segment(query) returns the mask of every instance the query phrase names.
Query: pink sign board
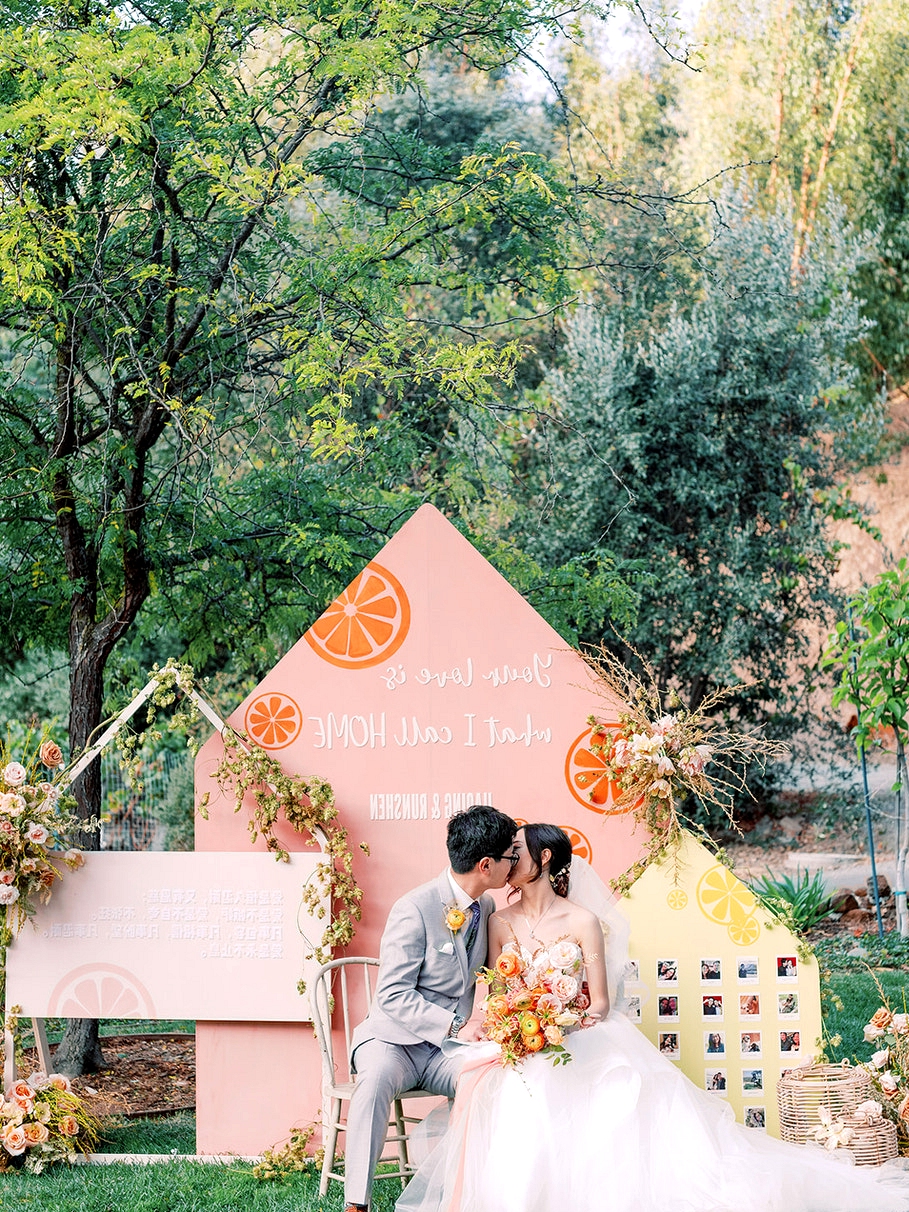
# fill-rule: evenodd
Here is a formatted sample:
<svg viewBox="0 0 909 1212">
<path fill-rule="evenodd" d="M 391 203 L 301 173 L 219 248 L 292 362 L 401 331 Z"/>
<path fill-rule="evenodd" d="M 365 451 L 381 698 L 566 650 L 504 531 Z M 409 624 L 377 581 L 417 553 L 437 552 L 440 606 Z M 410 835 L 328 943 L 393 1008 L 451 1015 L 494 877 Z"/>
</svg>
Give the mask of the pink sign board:
<svg viewBox="0 0 909 1212">
<path fill-rule="evenodd" d="M 436 509 L 425 505 L 399 531 L 230 717 L 233 727 L 244 729 L 291 772 L 319 775 L 332 782 L 341 821 L 370 852 L 357 857 L 355 875 L 364 892 L 363 919 L 349 953 L 375 956 L 389 907 L 404 891 L 431 878 L 446 866 L 445 829 L 450 814 L 473 803 L 490 803 L 521 821 L 550 821 L 569 831 L 576 849 L 607 879 L 624 870 L 641 852 L 629 815 L 612 811 L 612 790 L 590 745 L 589 714 L 609 715 L 610 705 L 594 693 L 585 663 Z M 285 1137 L 290 1127 L 312 1121 L 320 1107 L 319 1060 L 309 1032 L 201 1023 L 197 1026 L 198 1148 L 207 1152 L 255 1152 Z M 247 818 L 219 796 L 211 775 L 223 748 L 217 735 L 202 749 L 196 764 L 196 793 L 211 792 L 210 819 L 197 822 L 196 849 L 239 850 L 248 843 Z M 262 1091 L 261 1105 L 227 1113 L 228 1092 L 240 1081 L 248 1091 Z M 286 825 L 279 835 L 286 848 L 299 851 L 302 842 Z M 267 1089 L 261 1080 L 263 1065 L 274 1077 Z"/>
<path fill-rule="evenodd" d="M 247 851 L 243 853 L 198 853 L 114 852 L 87 854 L 84 869 L 67 877 L 9 949 L 7 964 L 7 1000 L 32 1017 L 188 1018 L 245 1020 L 259 1022 L 309 1020 L 309 1001 L 295 990 L 298 980 L 310 978 L 316 967 L 303 957 L 320 938 L 325 923 L 314 920 L 302 902 L 302 890 L 313 877 L 320 855 L 297 854 L 285 865 L 269 855 Z"/>
</svg>

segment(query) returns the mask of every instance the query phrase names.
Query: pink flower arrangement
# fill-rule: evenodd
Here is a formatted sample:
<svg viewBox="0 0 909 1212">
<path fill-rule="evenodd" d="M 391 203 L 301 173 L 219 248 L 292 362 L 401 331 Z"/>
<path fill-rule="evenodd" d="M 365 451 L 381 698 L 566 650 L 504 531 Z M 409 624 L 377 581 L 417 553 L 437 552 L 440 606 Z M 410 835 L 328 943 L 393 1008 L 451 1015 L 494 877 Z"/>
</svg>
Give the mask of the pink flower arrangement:
<svg viewBox="0 0 909 1212">
<path fill-rule="evenodd" d="M 869 1074 L 885 1115 L 896 1123 L 899 1134 L 903 1141 L 909 1141 L 909 1013 L 892 1013 L 888 1006 L 882 1005 L 873 1014 L 863 1030 L 865 1042 L 872 1045 L 875 1049 L 870 1059 L 862 1065 Z"/>
<path fill-rule="evenodd" d="M 0 906 L 14 906 L 18 928 L 34 913 L 36 903 L 48 901 L 64 867 L 74 870 L 83 863 L 82 852 L 69 847 L 67 836 L 80 825 L 71 812 L 75 802 L 65 791 L 64 776 L 60 771 L 63 761 L 62 751 L 54 742 L 46 738 L 33 748 L 28 737 L 22 760 L 14 760 L 10 750 L 10 741 L 0 742 Z M 48 779 L 51 770 L 56 772 Z"/>
<path fill-rule="evenodd" d="M 18 1080 L 6 1094 L 0 1106 L 0 1169 L 21 1165 L 37 1174 L 55 1161 L 76 1161 L 78 1153 L 91 1153 L 96 1146 L 100 1127 L 99 1121 L 86 1107 L 81 1098 L 71 1090 L 69 1080 L 64 1075 L 35 1073 L 26 1080 Z"/>
</svg>

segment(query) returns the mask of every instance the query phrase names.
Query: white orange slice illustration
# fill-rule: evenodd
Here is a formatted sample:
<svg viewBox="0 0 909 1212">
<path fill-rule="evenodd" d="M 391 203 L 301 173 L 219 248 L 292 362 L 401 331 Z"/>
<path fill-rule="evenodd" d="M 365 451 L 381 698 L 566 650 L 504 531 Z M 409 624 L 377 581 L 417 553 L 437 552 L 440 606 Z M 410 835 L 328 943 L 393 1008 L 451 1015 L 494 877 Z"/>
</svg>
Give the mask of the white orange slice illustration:
<svg viewBox="0 0 909 1212">
<path fill-rule="evenodd" d="M 48 1011 L 52 1016 L 82 1018 L 155 1018 L 156 1014 L 153 1001 L 148 991 L 139 979 L 127 969 L 112 964 L 92 963 L 74 969 L 62 978 L 51 995 Z"/>
</svg>

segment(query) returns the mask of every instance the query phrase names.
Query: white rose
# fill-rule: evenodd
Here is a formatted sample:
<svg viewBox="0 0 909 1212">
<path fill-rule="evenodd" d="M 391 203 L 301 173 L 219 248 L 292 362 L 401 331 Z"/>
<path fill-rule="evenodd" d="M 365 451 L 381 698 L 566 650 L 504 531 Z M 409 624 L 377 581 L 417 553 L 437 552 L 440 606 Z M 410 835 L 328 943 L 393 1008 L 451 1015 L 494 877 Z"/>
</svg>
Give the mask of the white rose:
<svg viewBox="0 0 909 1212">
<path fill-rule="evenodd" d="M 552 945 L 549 949 L 549 962 L 556 968 L 567 970 L 574 970 L 580 963 L 582 959 L 581 948 L 575 943 L 569 940 L 563 940 Z"/>
<path fill-rule="evenodd" d="M 877 1070 L 884 1070 L 889 1063 L 890 1057 L 889 1049 L 884 1049 L 873 1054 L 871 1058 L 871 1065 Z"/>
<path fill-rule="evenodd" d="M 553 994 L 564 1003 L 570 1002 L 576 995 L 578 991 L 578 981 L 573 977 L 568 975 L 560 974 L 552 981 L 551 989 Z"/>
<path fill-rule="evenodd" d="M 883 1029 L 870 1023 L 864 1027 L 863 1033 L 865 1042 L 870 1043 L 886 1034 Z"/>
<path fill-rule="evenodd" d="M 19 893 L 18 889 L 11 885 L 0 885 L 0 905 L 9 905 L 15 903 L 19 898 Z"/>
<path fill-rule="evenodd" d="M 891 1028 L 896 1035 L 903 1035 L 909 1033 L 909 1014 L 903 1013 L 893 1014 L 891 1024 Z"/>
<path fill-rule="evenodd" d="M 27 772 L 24 766 L 16 762 L 9 762 L 3 770 L 2 777 L 10 786 L 18 786 L 25 782 L 27 776 Z"/>
<path fill-rule="evenodd" d="M 879 1075 L 878 1080 L 881 1088 L 887 1096 L 892 1096 L 898 1092 L 898 1083 L 891 1072 L 885 1071 Z"/>
</svg>

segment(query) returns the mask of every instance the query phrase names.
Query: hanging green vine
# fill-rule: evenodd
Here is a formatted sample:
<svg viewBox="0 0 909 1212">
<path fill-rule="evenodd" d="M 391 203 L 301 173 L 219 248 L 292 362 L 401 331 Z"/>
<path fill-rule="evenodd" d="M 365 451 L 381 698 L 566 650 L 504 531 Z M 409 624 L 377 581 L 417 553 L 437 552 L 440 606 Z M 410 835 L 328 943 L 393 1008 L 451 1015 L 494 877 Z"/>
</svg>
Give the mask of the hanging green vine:
<svg viewBox="0 0 909 1212">
<path fill-rule="evenodd" d="M 316 918 L 324 919 L 326 898 L 333 904 L 333 911 L 320 943 L 308 957 L 323 963 L 331 959 L 331 948 L 348 945 L 355 934 L 355 922 L 360 920 L 362 892 L 352 875 L 353 856 L 349 846 L 347 830 L 338 824 L 333 789 L 321 778 L 287 774 L 279 762 L 240 732 L 226 729 L 222 735 L 225 753 L 213 775 L 222 791 L 234 798 L 234 812 L 240 812 L 248 804 L 247 795 L 253 796 L 253 818 L 247 823 L 253 844 L 260 836 L 278 861 L 289 861 L 289 855 L 273 832 L 276 824 L 282 817 L 299 833 L 324 849 L 328 860 L 317 865 L 315 879 L 304 888 L 303 903 Z M 206 820 L 209 795 L 205 794 L 199 808 Z M 303 992 L 303 982 L 297 987 Z"/>
<path fill-rule="evenodd" d="M 329 919 L 319 944 L 305 955 L 321 964 L 330 960 L 332 949 L 350 944 L 361 916 L 362 891 L 355 882 L 347 830 L 338 824 L 333 789 L 323 778 L 288 774 L 278 761 L 243 733 L 226 728 L 221 732 L 225 752 L 213 776 L 222 792 L 234 801 L 234 811 L 239 813 L 252 805 L 253 816 L 248 825 L 252 844 L 261 838 L 278 861 L 289 862 L 290 855 L 275 835 L 275 825 L 282 819 L 325 854 L 325 860 L 317 865 L 315 877 L 303 890 L 303 905 L 319 920 Z M 166 730 L 187 732 L 200 718 L 200 712 L 190 696 L 195 690 L 195 675 L 191 666 L 169 660 L 162 669 L 155 665 L 148 676 L 157 683 L 145 706 L 145 727 L 139 731 L 121 729 L 117 737 L 123 766 L 135 786 L 141 779 L 141 751 L 147 740 L 160 740 L 163 735 L 157 719 L 158 709 L 170 707 L 182 696 L 180 708 L 169 717 Z M 209 793 L 205 794 L 199 806 L 200 814 L 208 820 Z M 199 746 L 189 739 L 190 748 L 196 753 Z M 300 980 L 298 990 L 303 994 L 306 985 Z"/>
</svg>

